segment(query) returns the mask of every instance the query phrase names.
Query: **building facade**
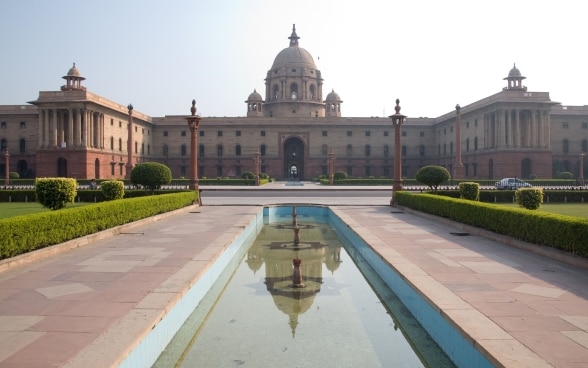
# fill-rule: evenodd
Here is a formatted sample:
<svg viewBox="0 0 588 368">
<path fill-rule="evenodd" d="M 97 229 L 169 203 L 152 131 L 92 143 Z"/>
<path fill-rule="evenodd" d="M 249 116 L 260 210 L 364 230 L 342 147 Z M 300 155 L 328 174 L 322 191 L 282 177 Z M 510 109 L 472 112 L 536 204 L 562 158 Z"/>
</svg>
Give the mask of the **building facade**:
<svg viewBox="0 0 588 368">
<path fill-rule="evenodd" d="M 328 152 L 335 154 L 335 170 L 347 172 L 350 177 L 392 177 L 394 164 L 394 130 L 389 117 L 343 117 L 341 97 L 333 90 L 323 98 L 323 78 L 310 53 L 299 46 L 299 38 L 293 26 L 288 46 L 278 53 L 265 79 L 265 99 L 255 89 L 246 100 L 246 115 L 241 117 L 201 117 L 198 141 L 198 172 L 200 177 L 238 177 L 246 171 L 253 171 L 253 157 L 257 151 L 261 157 L 261 171 L 275 178 L 306 180 L 328 174 Z M 84 78 L 75 65 L 64 75 L 65 83 L 58 91 L 40 91 L 37 99 L 26 105 L 0 106 L 0 149 L 7 160 L 0 160 L 0 172 L 15 171 L 24 177 L 72 177 L 82 179 L 119 179 L 128 177 L 132 167 L 142 162 L 157 161 L 169 166 L 175 178 L 190 176 L 190 132 L 184 114 L 153 117 L 88 91 L 83 84 Z M 402 127 L 402 177 L 413 177 L 419 168 L 426 165 L 442 165 L 453 173 L 459 155 L 464 179 L 492 179 L 504 177 L 527 177 L 550 178 L 562 171 L 569 171 L 578 177 L 584 152 L 588 152 L 588 106 L 567 106 L 551 101 L 548 92 L 530 92 L 523 84 L 524 77 L 515 65 L 504 79 L 506 85 L 502 91 L 454 111 L 435 118 L 407 118 Z"/>
</svg>

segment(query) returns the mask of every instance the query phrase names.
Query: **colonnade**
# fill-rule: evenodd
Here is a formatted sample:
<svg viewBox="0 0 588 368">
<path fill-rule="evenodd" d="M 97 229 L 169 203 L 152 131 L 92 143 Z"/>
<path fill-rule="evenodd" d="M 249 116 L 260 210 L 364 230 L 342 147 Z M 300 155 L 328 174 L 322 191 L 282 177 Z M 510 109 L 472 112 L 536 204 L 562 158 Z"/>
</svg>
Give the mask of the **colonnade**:
<svg viewBox="0 0 588 368">
<path fill-rule="evenodd" d="M 484 131 L 485 147 L 490 149 L 495 148 L 550 148 L 550 115 L 548 109 L 541 109 L 537 110 L 529 109 L 501 109 L 488 113 L 484 114 Z"/>
<path fill-rule="evenodd" d="M 69 108 L 65 109 L 49 108 L 41 108 L 39 111 L 39 137 L 38 148 L 54 148 L 59 147 L 63 148 L 82 147 L 104 149 L 104 123 L 105 117 L 103 113 L 85 108 Z"/>
</svg>

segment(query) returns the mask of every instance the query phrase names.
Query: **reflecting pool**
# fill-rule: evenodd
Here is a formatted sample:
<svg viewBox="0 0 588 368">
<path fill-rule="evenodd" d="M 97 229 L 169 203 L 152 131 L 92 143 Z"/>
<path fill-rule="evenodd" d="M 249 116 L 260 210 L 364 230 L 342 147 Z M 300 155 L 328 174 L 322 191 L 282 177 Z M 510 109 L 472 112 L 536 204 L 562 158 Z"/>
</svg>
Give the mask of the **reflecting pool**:
<svg viewBox="0 0 588 368">
<path fill-rule="evenodd" d="M 160 367 L 309 367 L 453 367 L 452 363 L 414 319 L 408 311 L 345 238 L 340 239 L 329 225 L 327 217 L 299 214 L 294 206 L 289 214 L 281 214 L 264 219 L 265 223 L 254 243 L 235 267 L 230 267 L 184 325 L 154 366 Z"/>
</svg>

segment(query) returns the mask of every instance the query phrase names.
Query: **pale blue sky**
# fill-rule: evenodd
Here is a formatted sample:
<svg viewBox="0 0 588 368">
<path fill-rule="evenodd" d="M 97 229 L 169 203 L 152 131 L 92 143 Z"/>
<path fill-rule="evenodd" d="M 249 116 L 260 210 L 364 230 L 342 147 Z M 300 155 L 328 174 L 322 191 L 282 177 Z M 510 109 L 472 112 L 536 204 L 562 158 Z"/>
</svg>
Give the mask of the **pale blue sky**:
<svg viewBox="0 0 588 368">
<path fill-rule="evenodd" d="M 324 79 L 324 96 L 333 89 L 342 96 L 342 115 L 358 117 L 391 115 L 396 97 L 401 100 L 402 113 L 411 117 L 425 116 L 434 117 L 450 112 L 457 103 L 463 106 L 498 92 L 506 85 L 504 78 L 515 63 L 527 79 L 523 83 L 531 91 L 550 92 L 552 100 L 569 105 L 588 105 L 586 61 L 585 1 L 508 0 L 478 1 L 301 0 L 297 1 L 265 0 L 111 0 L 91 1 L 69 0 L 1 0 L 0 5 L 0 104 L 24 104 L 37 98 L 39 91 L 57 90 L 65 82 L 61 78 L 75 62 L 89 91 L 125 105 L 131 103 L 140 111 L 152 116 L 189 114 L 191 99 L 196 99 L 199 114 L 203 116 L 242 116 L 246 114 L 245 98 L 255 89 L 265 98 L 264 79 L 277 54 L 289 44 L 288 37 L 295 22 L 301 46 L 311 53 Z"/>
</svg>

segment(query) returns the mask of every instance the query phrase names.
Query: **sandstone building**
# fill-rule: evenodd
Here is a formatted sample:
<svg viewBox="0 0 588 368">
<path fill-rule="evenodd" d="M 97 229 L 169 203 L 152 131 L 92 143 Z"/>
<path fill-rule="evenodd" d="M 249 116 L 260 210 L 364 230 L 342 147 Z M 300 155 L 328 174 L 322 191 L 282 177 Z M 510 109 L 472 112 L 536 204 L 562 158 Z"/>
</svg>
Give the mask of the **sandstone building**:
<svg viewBox="0 0 588 368">
<path fill-rule="evenodd" d="M 299 39 L 294 26 L 287 47 L 278 53 L 265 78 L 265 99 L 255 89 L 246 99 L 246 115 L 241 117 L 203 117 L 200 124 L 198 143 L 198 171 L 200 177 L 235 177 L 252 170 L 255 151 L 261 153 L 261 171 L 275 178 L 311 179 L 327 173 L 328 152 L 334 150 L 336 171 L 344 171 L 353 177 L 392 177 L 394 161 L 394 129 L 388 117 L 344 117 L 341 98 L 333 89 L 324 96 L 322 72 L 318 70 L 310 53 L 299 45 Z M 75 65 L 64 75 L 65 84 L 57 91 L 41 91 L 36 99 L 27 105 L 0 106 L 0 151 L 9 153 L 9 170 L 31 177 L 124 178 L 129 168 L 141 162 L 157 161 L 170 166 L 174 177 L 188 177 L 190 172 L 190 134 L 185 115 L 148 116 L 132 109 L 132 123 L 129 130 L 129 107 L 90 92 L 82 83 L 85 79 Z M 515 65 L 506 76 L 503 90 L 460 109 L 460 146 L 464 178 L 491 179 L 512 176 L 526 178 L 533 174 L 540 178 L 550 178 L 558 172 L 569 171 L 579 176 L 580 152 L 588 152 L 588 106 L 565 106 L 551 100 L 548 92 L 530 92 L 523 84 L 524 77 Z M 446 166 L 453 174 L 456 158 L 456 110 L 435 118 L 407 118 L 402 128 L 402 176 L 412 178 L 420 167 L 431 164 Z M 0 173 L 6 172 L 5 160 L 1 160 Z"/>
</svg>

